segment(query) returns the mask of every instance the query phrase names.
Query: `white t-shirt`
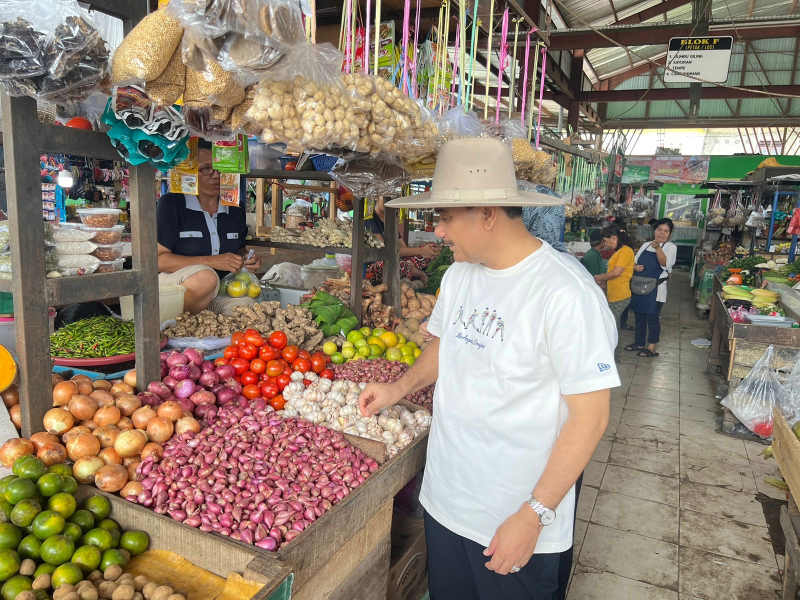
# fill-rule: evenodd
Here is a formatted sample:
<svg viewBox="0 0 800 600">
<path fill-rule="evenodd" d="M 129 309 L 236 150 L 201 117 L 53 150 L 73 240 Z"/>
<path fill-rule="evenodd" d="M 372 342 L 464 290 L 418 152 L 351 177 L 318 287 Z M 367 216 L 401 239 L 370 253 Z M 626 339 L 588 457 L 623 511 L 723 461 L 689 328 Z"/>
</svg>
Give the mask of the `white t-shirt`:
<svg viewBox="0 0 800 600">
<path fill-rule="evenodd" d="M 667 259 L 667 262 L 661 275 L 660 279 L 666 278 L 671 273 L 677 257 L 677 246 L 672 242 L 668 241 L 662 245 L 662 249 Z M 667 298 L 667 284 L 665 283 L 658 285 L 656 302 L 666 302 Z M 635 256 L 635 261 L 638 262 L 639 258 L 644 251 L 655 252 L 657 251 L 651 247 L 652 240 L 643 244 L 637 252 Z"/>
<path fill-rule="evenodd" d="M 614 359 L 617 329 L 603 292 L 581 264 L 543 242 L 543 247 L 510 269 L 492 270 L 477 264 L 455 263 L 443 278 L 440 296 L 428 325 L 429 332 L 440 338 L 439 375 L 434 394 L 434 413 L 420 502 L 435 520 L 453 532 L 487 547 L 498 526 L 521 507 L 533 490 L 543 472 L 569 411 L 564 396 L 612 388 L 620 385 Z M 556 508 L 556 521 L 542 530 L 535 550 L 538 554 L 566 551 L 573 542 L 574 486 Z"/>
</svg>

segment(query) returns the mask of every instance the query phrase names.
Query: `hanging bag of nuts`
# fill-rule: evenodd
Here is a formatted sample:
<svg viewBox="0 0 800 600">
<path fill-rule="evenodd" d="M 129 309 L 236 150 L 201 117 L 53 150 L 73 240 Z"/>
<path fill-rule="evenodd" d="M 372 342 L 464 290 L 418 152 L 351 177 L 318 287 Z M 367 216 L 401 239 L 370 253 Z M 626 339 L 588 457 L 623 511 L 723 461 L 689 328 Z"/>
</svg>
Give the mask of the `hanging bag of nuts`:
<svg viewBox="0 0 800 600">
<path fill-rule="evenodd" d="M 165 71 L 182 39 L 183 29 L 178 22 L 163 10 L 157 10 L 145 17 L 123 40 L 112 59 L 112 80 L 115 85 L 123 85 L 141 83 L 155 80 Z"/>
</svg>

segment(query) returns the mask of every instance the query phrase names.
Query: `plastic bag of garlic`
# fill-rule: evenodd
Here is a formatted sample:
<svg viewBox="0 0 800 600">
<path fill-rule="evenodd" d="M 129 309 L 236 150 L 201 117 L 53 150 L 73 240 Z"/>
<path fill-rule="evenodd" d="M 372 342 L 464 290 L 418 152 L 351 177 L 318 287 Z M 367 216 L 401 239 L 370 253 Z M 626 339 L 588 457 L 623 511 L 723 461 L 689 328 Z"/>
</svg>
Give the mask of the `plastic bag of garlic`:
<svg viewBox="0 0 800 600">
<path fill-rule="evenodd" d="M 263 128 L 262 139 L 265 143 L 285 142 L 290 146 L 319 149 L 337 147 L 356 150 L 359 131 L 350 97 L 346 92 L 340 69 L 342 55 L 329 44 L 305 44 L 294 49 L 287 60 L 283 60 L 257 88 L 252 105 L 245 116 Z"/>
<path fill-rule="evenodd" d="M 403 448 L 409 445 L 419 435 L 430 427 L 432 418 L 430 412 L 424 409 L 412 411 L 403 406 L 397 405 L 381 410 L 377 416 L 366 418 L 361 416 L 358 406 L 358 397 L 360 392 L 368 384 L 342 380 L 332 381 L 318 377 L 312 373 L 303 374 L 298 372 L 292 375 L 292 382 L 283 390 L 283 396 L 286 401 L 284 409 L 278 413 L 287 417 L 300 416 L 316 424 L 320 424 L 334 430 L 386 443 L 388 458 L 394 456 Z M 313 383 L 306 388 L 302 380 L 311 379 Z"/>
</svg>

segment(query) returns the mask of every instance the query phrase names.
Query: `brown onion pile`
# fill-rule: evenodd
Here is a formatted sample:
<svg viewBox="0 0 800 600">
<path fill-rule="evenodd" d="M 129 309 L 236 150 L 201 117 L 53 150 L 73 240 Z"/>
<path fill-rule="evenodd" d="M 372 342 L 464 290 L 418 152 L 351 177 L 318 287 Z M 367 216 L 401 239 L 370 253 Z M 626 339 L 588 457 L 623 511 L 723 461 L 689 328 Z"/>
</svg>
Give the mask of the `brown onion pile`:
<svg viewBox="0 0 800 600">
<path fill-rule="evenodd" d="M 332 366 L 336 379 L 345 379 L 359 383 L 393 383 L 400 379 L 409 367 L 405 363 L 395 362 L 382 358 L 371 360 L 354 361 Z M 433 412 L 433 402 L 434 386 L 432 385 L 407 396 L 406 399 L 419 406 Z"/>
<path fill-rule="evenodd" d="M 362 483 L 379 467 L 377 463 L 345 440 L 342 434 L 300 419 L 282 419 L 261 400 L 255 400 L 246 409 L 230 404 L 221 408 L 218 415 L 199 433 L 188 431 L 169 440 L 165 445 L 163 458 L 148 456 L 137 469 L 137 478 L 141 480 L 142 490 L 138 495 L 129 492 L 125 498 L 207 532 L 215 532 L 272 551 L 291 541 L 313 522 Z"/>
</svg>

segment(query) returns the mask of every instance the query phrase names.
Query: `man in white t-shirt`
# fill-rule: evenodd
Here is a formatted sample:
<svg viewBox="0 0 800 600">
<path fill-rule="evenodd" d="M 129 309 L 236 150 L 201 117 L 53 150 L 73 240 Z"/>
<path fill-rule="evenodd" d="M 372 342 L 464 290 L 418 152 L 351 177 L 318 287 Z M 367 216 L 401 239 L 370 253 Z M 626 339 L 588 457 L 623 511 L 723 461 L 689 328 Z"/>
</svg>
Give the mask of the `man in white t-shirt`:
<svg viewBox="0 0 800 600">
<path fill-rule="evenodd" d="M 369 384 L 358 399 L 362 414 L 372 415 L 410 393 L 436 382 L 434 413 L 421 498 L 424 507 L 431 600 L 553 600 L 557 589 L 559 554 L 573 545 L 574 483 L 585 468 L 608 423 L 610 388 L 620 385 L 613 358 L 617 329 L 602 292 L 580 264 L 529 234 L 521 217 L 521 205 L 552 205 L 560 199 L 533 192 L 518 192 L 510 149 L 497 139 L 459 139 L 443 145 L 438 156 L 431 192 L 386 203 L 391 206 L 436 208 L 441 217 L 435 233 L 453 249 L 455 262 L 443 278 L 439 300 L 427 325 L 434 338 L 410 370 L 395 384 Z M 495 316 L 483 330 L 464 327 L 458 317 L 487 309 Z"/>
</svg>

